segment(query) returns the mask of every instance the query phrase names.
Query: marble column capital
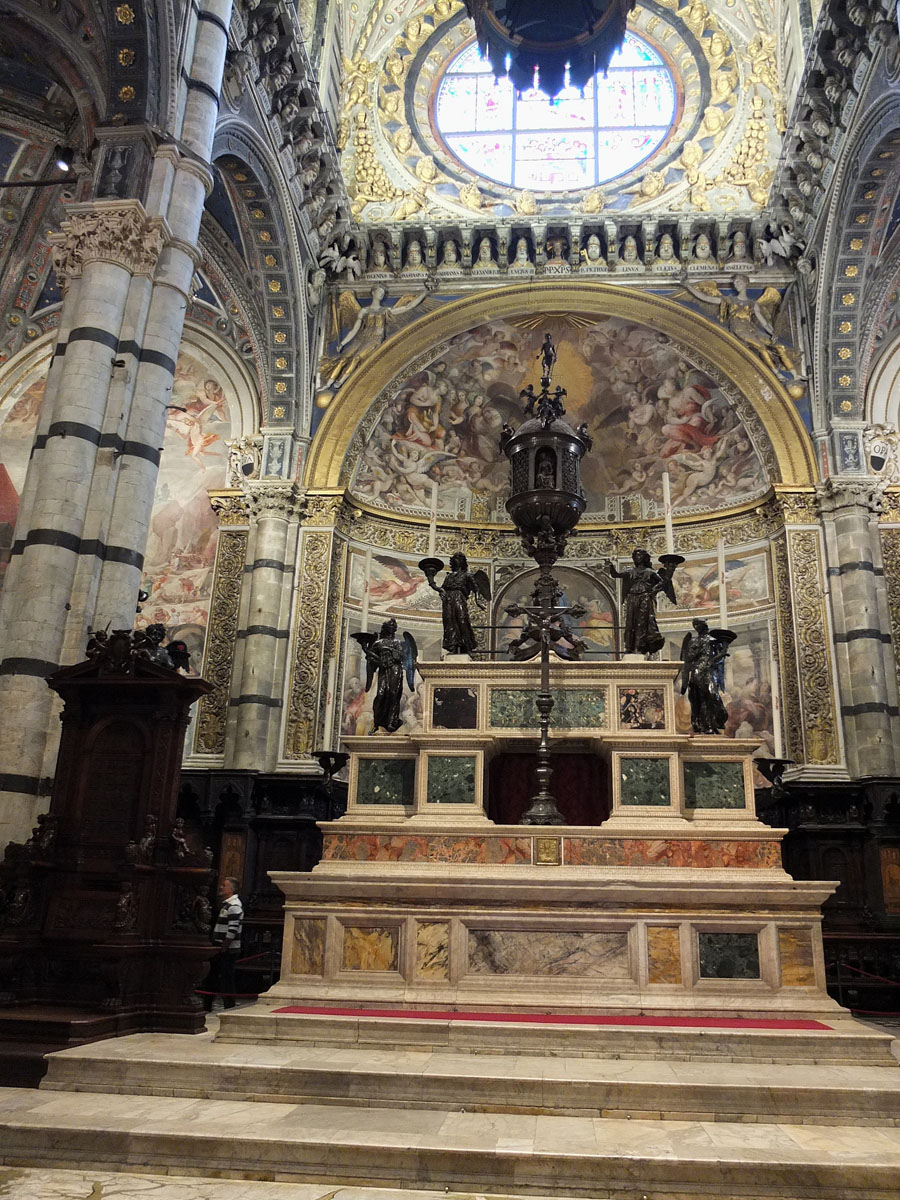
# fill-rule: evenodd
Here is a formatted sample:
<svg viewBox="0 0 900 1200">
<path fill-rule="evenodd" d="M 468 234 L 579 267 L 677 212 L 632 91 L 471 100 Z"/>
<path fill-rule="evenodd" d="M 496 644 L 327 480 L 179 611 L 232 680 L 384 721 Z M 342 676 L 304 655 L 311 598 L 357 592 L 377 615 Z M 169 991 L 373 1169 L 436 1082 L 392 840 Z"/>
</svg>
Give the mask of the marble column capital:
<svg viewBox="0 0 900 1200">
<path fill-rule="evenodd" d="M 60 232 L 50 234 L 48 239 L 53 247 L 54 267 L 61 287 L 64 291 L 68 281 L 81 275 L 84 267 L 89 262 L 106 261 L 123 267 L 134 275 L 153 275 L 161 252 L 171 236 L 168 226 L 163 217 L 149 217 L 140 201 L 130 200 L 104 200 L 72 205 L 67 210 L 69 217 L 61 223 Z"/>
<path fill-rule="evenodd" d="M 252 520 L 258 521 L 267 518 L 275 518 L 284 520 L 301 519 L 305 514 L 306 508 L 305 495 L 293 481 L 248 481 L 242 485 Z"/>
<path fill-rule="evenodd" d="M 247 526 L 250 520 L 248 497 L 240 491 L 230 489 L 209 493 L 210 504 L 218 518 L 220 526 Z"/>
<path fill-rule="evenodd" d="M 833 477 L 816 486 L 816 497 L 819 510 L 822 516 L 833 516 L 842 511 L 857 509 L 861 517 L 879 516 L 883 506 L 885 485 L 882 481 L 851 478 Z"/>
</svg>

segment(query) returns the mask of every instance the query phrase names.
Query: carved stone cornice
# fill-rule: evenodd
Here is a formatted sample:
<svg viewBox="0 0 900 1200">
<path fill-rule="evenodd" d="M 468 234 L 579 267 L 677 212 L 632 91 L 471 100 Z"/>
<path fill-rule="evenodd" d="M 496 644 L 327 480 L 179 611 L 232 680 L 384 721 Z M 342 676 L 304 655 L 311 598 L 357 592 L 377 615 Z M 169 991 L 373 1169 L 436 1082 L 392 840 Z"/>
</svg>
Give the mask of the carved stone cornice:
<svg viewBox="0 0 900 1200">
<path fill-rule="evenodd" d="M 829 478 L 824 483 L 816 485 L 816 496 L 819 512 L 824 516 L 833 516 L 844 510 L 856 509 L 861 510 L 861 515 L 881 516 L 885 484 L 876 480 L 838 478 Z"/>
<path fill-rule="evenodd" d="M 251 520 L 256 521 L 267 518 L 277 518 L 285 520 L 300 519 L 306 514 L 306 500 L 305 495 L 294 482 L 282 481 L 274 482 L 258 481 L 244 483 L 243 488 Z"/>
<path fill-rule="evenodd" d="M 249 524 L 250 514 L 249 502 L 247 497 L 241 490 L 231 490 L 211 491 L 209 495 L 210 504 L 218 518 L 220 526 L 245 526 Z"/>
<path fill-rule="evenodd" d="M 70 279 L 80 277 L 88 262 L 105 261 L 116 264 L 136 275 L 153 276 L 161 251 L 169 240 L 170 230 L 162 217 L 149 217 L 138 200 L 92 202 L 69 206 L 69 218 L 62 222 L 60 232 L 47 235 L 53 248 L 54 268 L 61 287 L 64 291 Z"/>
</svg>

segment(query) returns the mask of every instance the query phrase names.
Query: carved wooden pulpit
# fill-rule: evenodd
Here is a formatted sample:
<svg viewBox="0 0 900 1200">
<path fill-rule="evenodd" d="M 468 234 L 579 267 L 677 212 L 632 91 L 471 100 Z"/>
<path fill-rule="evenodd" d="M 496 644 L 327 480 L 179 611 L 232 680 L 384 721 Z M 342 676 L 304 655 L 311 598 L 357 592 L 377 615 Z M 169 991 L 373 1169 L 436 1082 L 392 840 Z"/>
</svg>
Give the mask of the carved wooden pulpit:
<svg viewBox="0 0 900 1200">
<path fill-rule="evenodd" d="M 0 919 L 0 1039 L 18 1035 L 24 1057 L 26 1044 L 50 1049 L 128 1032 L 164 1030 L 195 1033 L 205 1025 L 202 1005 L 194 993 L 211 956 L 210 854 L 175 815 L 183 746 L 192 703 L 213 689 L 204 679 L 182 675 L 166 663 L 169 656 L 138 630 L 92 636 L 86 661 L 58 671 L 46 682 L 63 700 L 61 741 L 49 813 L 42 815 L 28 843 L 9 845 L 2 868 L 7 902 Z"/>
</svg>

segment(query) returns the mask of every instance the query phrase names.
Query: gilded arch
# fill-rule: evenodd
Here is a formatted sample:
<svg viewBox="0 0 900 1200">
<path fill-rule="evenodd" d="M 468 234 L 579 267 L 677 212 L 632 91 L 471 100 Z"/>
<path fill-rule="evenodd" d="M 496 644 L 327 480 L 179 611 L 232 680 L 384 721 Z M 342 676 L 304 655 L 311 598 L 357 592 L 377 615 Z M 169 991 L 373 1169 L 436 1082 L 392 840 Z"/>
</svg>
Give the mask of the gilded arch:
<svg viewBox="0 0 900 1200">
<path fill-rule="evenodd" d="M 743 345 L 719 325 L 665 298 L 608 284 L 578 282 L 552 283 L 511 286 L 448 303 L 437 312 L 419 318 L 384 344 L 356 370 L 327 411 L 312 444 L 303 481 L 309 489 L 339 491 L 344 483 L 343 467 L 355 435 L 374 398 L 420 356 L 473 325 L 516 314 L 582 313 L 597 318 L 608 316 L 622 317 L 655 329 L 696 352 L 734 383 L 758 419 L 774 451 L 774 482 L 796 487 L 812 484 L 819 477 L 810 439 L 796 408 L 780 380 Z"/>
</svg>

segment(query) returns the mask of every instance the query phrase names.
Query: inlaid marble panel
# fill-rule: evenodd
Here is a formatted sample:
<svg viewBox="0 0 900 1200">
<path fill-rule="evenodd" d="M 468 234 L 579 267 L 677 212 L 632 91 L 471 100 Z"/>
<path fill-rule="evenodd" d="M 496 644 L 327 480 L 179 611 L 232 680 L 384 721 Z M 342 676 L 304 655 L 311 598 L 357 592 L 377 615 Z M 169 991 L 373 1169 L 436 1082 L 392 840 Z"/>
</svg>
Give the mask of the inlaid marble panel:
<svg viewBox="0 0 900 1200">
<path fill-rule="evenodd" d="M 376 972 L 393 971 L 397 969 L 399 941 L 399 930 L 395 927 L 388 928 L 357 926 L 345 926 L 343 932 L 342 968 L 346 970 Z"/>
<path fill-rule="evenodd" d="M 303 975 L 322 975 L 324 970 L 325 920 L 318 918 L 299 918 L 294 920 L 293 931 L 293 942 L 291 958 L 291 973 Z"/>
<path fill-rule="evenodd" d="M 778 935 L 782 985 L 788 987 L 812 987 L 816 984 L 811 931 L 805 928 L 779 928 Z"/>
<path fill-rule="evenodd" d="M 608 723 L 606 688 L 571 688 L 567 687 L 554 690 L 555 703 L 550 722 L 551 727 L 560 730 L 606 728 Z M 489 718 L 491 728 L 538 728 L 539 716 L 536 703 L 538 689 L 502 688 L 490 688 Z"/>
<path fill-rule="evenodd" d="M 636 730 L 661 730 L 665 728 L 665 703 L 663 690 L 658 688 L 630 688 L 618 688 L 619 722 L 621 728 Z"/>
<path fill-rule="evenodd" d="M 565 861 L 568 865 L 633 866 L 645 865 L 701 868 L 722 867 L 773 868 L 781 865 L 780 845 L 777 841 L 760 839 L 734 840 L 677 839 L 593 838 L 565 837 Z"/>
<path fill-rule="evenodd" d="M 468 969 L 471 974 L 494 975 L 514 975 L 538 977 L 571 976 L 586 978 L 624 979 L 630 977 L 627 948 L 627 934 L 614 932 L 469 929 L 468 937 Z"/>
<path fill-rule="evenodd" d="M 669 806 L 671 801 L 670 786 L 669 759 L 658 757 L 623 757 L 619 759 L 620 767 L 621 789 L 621 804 L 627 806 Z"/>
<path fill-rule="evenodd" d="M 475 729 L 477 725 L 477 693 L 474 689 L 459 687 L 436 687 L 433 692 L 432 707 L 432 722 L 435 728 L 450 729 Z"/>
<path fill-rule="evenodd" d="M 682 978 L 679 928 L 675 926 L 649 926 L 647 930 L 648 950 L 648 978 L 650 984 L 681 984 Z"/>
<path fill-rule="evenodd" d="M 356 803 L 366 805 L 412 805 L 414 801 L 416 764 L 414 759 L 390 758 L 361 758 L 358 763 Z"/>
<path fill-rule="evenodd" d="M 447 922 L 431 922 L 419 921 L 416 926 L 416 977 L 441 981 L 449 980 L 449 950 L 450 928 Z"/>
<path fill-rule="evenodd" d="M 482 837 L 475 835 L 372 834 L 327 833 L 324 838 L 323 859 L 334 861 L 420 861 L 501 864 L 531 864 L 531 836 L 493 837 Z"/>
<path fill-rule="evenodd" d="M 714 808 L 741 809 L 746 807 L 743 764 L 739 762 L 707 762 L 685 761 L 683 765 L 685 809 L 709 809 Z"/>
<path fill-rule="evenodd" d="M 427 761 L 427 803 L 432 804 L 474 804 L 476 797 L 476 768 L 477 760 L 474 755 L 429 755 Z"/>
<path fill-rule="evenodd" d="M 700 978 L 749 979 L 760 979 L 760 969 L 758 935 L 754 933 L 722 932 L 710 932 L 700 931 L 698 935 L 699 946 Z"/>
</svg>

